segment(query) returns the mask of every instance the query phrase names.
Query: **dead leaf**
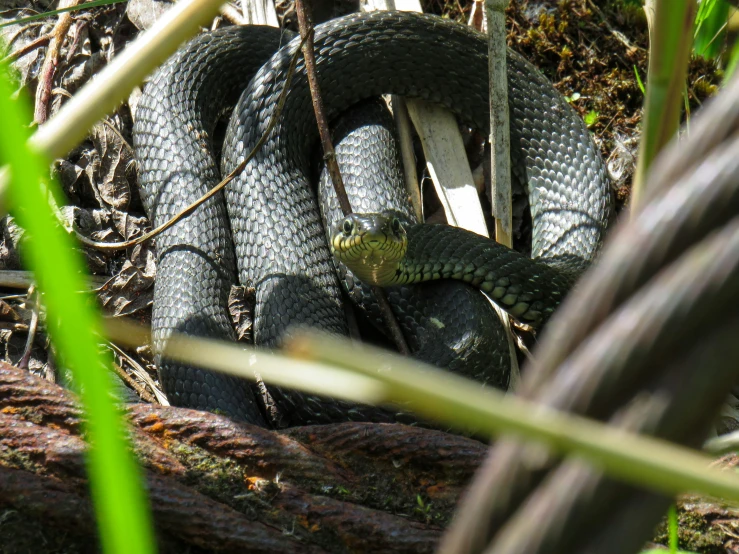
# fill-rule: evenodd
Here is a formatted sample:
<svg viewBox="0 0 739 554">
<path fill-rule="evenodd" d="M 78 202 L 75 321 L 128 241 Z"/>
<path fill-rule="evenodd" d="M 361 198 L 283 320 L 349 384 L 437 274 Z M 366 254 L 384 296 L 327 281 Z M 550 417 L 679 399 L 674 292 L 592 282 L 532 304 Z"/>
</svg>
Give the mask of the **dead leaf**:
<svg viewBox="0 0 739 554">
<path fill-rule="evenodd" d="M 54 173 L 62 185 L 63 189 L 68 195 L 73 197 L 79 195 L 80 180 L 84 173 L 83 169 L 78 165 L 71 162 L 65 159 L 58 159 L 54 165 Z"/>
<path fill-rule="evenodd" d="M 100 197 L 104 203 L 117 209 L 126 209 L 131 199 L 131 190 L 128 167 L 133 159 L 132 150 L 119 133 L 115 131 L 107 124 L 99 124 L 94 127 L 91 136 L 95 149 L 95 154 L 90 169 L 90 181 L 99 193 Z"/>
<path fill-rule="evenodd" d="M 166 11 L 172 6 L 170 2 L 155 0 L 129 0 L 127 7 L 126 13 L 130 21 L 140 30 L 146 30 Z"/>
<path fill-rule="evenodd" d="M 90 43 L 88 21 L 78 20 L 73 24 L 67 46 L 65 67 L 60 80 L 61 86 L 67 91 L 72 94 L 88 81 L 94 72 L 105 64 L 99 52 L 93 53 Z"/>
<path fill-rule="evenodd" d="M 128 240 L 134 239 L 142 235 L 148 227 L 149 222 L 147 218 L 143 216 L 137 216 L 127 212 L 111 209 L 109 213 L 112 226 L 123 239 Z"/>
<path fill-rule="evenodd" d="M 229 311 L 233 321 L 238 340 L 253 344 L 253 314 L 255 303 L 255 290 L 251 288 L 233 286 L 230 291 L 228 303 Z"/>
<path fill-rule="evenodd" d="M 0 300 L 0 320 L 5 321 L 14 322 L 18 322 L 22 320 L 21 316 L 17 313 L 13 307 L 3 300 Z"/>
<path fill-rule="evenodd" d="M 153 284 L 156 271 L 155 266 L 155 257 L 152 250 L 147 244 L 134 247 L 131 257 L 125 261 L 120 272 L 107 282 L 98 293 L 98 297 L 104 309 L 111 315 L 117 316 L 130 315 L 147 308 L 151 305 L 153 297 Z"/>
<path fill-rule="evenodd" d="M 24 231 L 16 224 L 14 218 L 7 216 L 0 220 L 0 232 L 2 236 L 0 240 L 0 269 L 7 270 L 16 270 L 21 269 L 20 256 L 18 246 L 22 238 Z"/>
</svg>

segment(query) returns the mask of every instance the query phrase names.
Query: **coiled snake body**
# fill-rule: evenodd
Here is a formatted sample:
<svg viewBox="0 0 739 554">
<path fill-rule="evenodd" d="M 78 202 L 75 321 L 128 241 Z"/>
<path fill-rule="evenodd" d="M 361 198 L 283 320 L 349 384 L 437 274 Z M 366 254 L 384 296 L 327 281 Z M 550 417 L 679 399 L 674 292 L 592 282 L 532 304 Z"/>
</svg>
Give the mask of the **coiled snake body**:
<svg viewBox="0 0 739 554">
<path fill-rule="evenodd" d="M 158 269 L 152 322 L 156 347 L 160 347 L 172 331 L 223 338 L 234 338 L 226 307 L 230 288 L 235 281 L 255 290 L 254 336 L 257 344 L 275 347 L 291 325 L 309 325 L 345 335 L 347 331 L 339 286 L 316 202 L 310 157 L 317 135 L 303 63 L 297 69 L 282 113 L 266 144 L 221 197 L 215 197 L 157 239 Z M 220 180 L 212 137 L 218 117 L 242 94 L 230 119 L 220 165 L 225 175 L 243 160 L 266 129 L 282 88 L 291 55 L 299 45 L 271 27 L 226 28 L 197 38 L 170 60 L 148 85 L 138 107 L 133 140 L 141 168 L 142 199 L 154 225 L 158 225 L 202 195 Z M 485 268 L 494 289 L 505 277 L 494 274 L 496 267 L 520 267 L 502 298 L 519 291 L 533 302 L 558 289 L 551 275 L 567 274 L 563 287 L 590 261 L 602 240 L 611 204 L 603 163 L 581 119 L 533 66 L 511 51 L 508 56 L 512 172 L 515 180 L 528 190 L 532 212 L 534 261 L 499 246 L 497 266 Z M 315 46 L 319 81 L 329 118 L 365 98 L 385 94 L 419 97 L 449 107 L 464 123 L 488 133 L 487 45 L 484 37 L 470 28 L 432 16 L 395 12 L 380 12 L 339 18 L 316 27 Z M 221 409 L 236 417 L 264 425 L 265 418 L 249 386 L 228 377 L 158 359 L 161 381 L 172 403 L 206 409 Z M 370 417 L 357 408 L 333 401 L 271 390 L 287 424 Z M 428 247 L 441 253 L 450 240 L 433 242 L 434 225 L 430 227 Z M 513 302 L 514 314 L 524 309 L 518 300 Z M 468 240 L 462 237 L 459 246 L 464 251 Z"/>
</svg>

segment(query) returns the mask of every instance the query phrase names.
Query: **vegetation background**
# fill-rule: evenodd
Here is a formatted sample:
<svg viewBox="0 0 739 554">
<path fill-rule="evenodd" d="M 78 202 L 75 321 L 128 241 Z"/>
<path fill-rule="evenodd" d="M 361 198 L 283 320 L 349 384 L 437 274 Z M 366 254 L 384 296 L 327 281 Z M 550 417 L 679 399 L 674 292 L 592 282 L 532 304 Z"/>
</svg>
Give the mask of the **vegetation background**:
<svg viewBox="0 0 739 554">
<path fill-rule="evenodd" d="M 115 253 L 89 249 L 76 250 L 71 238 L 57 224 L 46 195 L 55 198 L 63 218 L 99 241 L 122 241 L 140 236 L 148 226 L 136 190 L 136 174 L 130 143 L 132 114 L 137 98 L 135 93 L 90 131 L 82 122 L 76 136 L 87 136 L 79 145 L 70 133 L 67 143 L 52 147 L 42 137 L 26 149 L 33 127 L 55 117 L 61 106 L 132 41 L 164 6 L 153 0 L 134 0 L 58 13 L 45 6 L 19 0 L 0 4 L 0 35 L 8 46 L 1 71 L 0 112 L 3 116 L 0 161 L 10 166 L 11 181 L 2 198 L 13 216 L 3 219 L 0 258 L 5 288 L 26 285 L 24 292 L 9 291 L 0 302 L 3 324 L 0 337 L 5 360 L 46 379 L 72 382 L 85 409 L 82 424 L 68 397 L 59 396 L 56 414 L 35 412 L 30 421 L 92 439 L 87 466 L 104 551 L 154 551 L 149 509 L 140 486 L 141 472 L 128 452 L 126 435 L 111 397 L 113 389 L 128 398 L 133 392 L 151 403 L 164 399 L 156 384 L 151 352 L 145 347 L 100 346 L 101 323 L 86 295 L 77 293 L 87 287 L 82 268 L 105 281 L 95 293 L 104 313 L 148 322 L 155 268 L 151 246 L 146 244 Z M 639 153 L 649 49 L 647 20 L 639 0 L 535 2 L 512 1 L 507 11 L 508 43 L 542 69 L 585 120 L 603 151 L 621 209 L 628 204 Z M 329 497 L 397 515 L 429 530 L 428 545 L 451 515 L 453 502 L 472 471 L 467 466 L 453 477 L 435 475 L 431 486 L 419 485 L 432 471 L 409 471 L 401 495 L 397 490 L 352 482 L 360 488 L 351 492 L 342 484 L 321 484 L 319 492 Z M 739 56 L 733 37 L 734 10 L 725 0 L 702 0 L 696 13 L 693 51 L 680 97 L 686 133 L 692 113 L 720 88 Z M 69 529 L 70 516 L 57 518 L 64 526 L 46 525 L 47 509 L 37 504 L 54 500 L 47 494 L 9 502 L 0 516 L 0 537 L 12 553 L 45 544 L 48 552 L 88 550 L 90 526 Z M 658 528 L 655 541 L 700 552 L 721 552 L 735 548 L 736 510 L 730 505 L 692 496 L 682 499 L 672 525 Z M 248 501 L 223 500 L 250 477 L 231 460 L 218 459 L 218 449 L 204 452 L 179 437 L 177 462 L 188 468 L 182 481 L 205 495 L 211 494 L 238 511 L 254 515 L 255 505 L 269 498 L 280 475 L 247 489 Z M 76 485 L 75 498 L 82 498 L 85 480 L 77 458 L 60 462 L 12 436 L 0 452 L 0 466 L 53 477 L 57 486 L 72 478 Z M 428 0 L 424 10 L 464 22 L 472 5 Z M 5 418 L 19 413 L 18 390 L 0 397 Z M 293 530 L 287 531 L 287 517 L 277 524 L 287 535 L 294 533 L 295 521 L 305 534 L 318 531 L 293 516 Z M 34 270 L 37 289 L 22 272 L 19 243 L 24 242 L 22 264 Z M 237 323 L 244 320 L 243 302 L 235 297 L 232 312 Z M 148 467 L 157 462 L 133 439 L 136 451 Z M 372 478 L 386 471 L 379 460 L 370 458 Z M 442 482 L 452 491 L 445 497 L 428 493 Z M 719 429 L 730 431 L 735 424 L 729 410 Z M 54 159 L 54 179 L 49 181 L 44 158 Z M 193 548 L 208 550 L 207 533 L 199 542 L 191 537 Z M 16 20 L 35 11 L 43 17 L 20 24 Z M 115 367 L 126 388 L 101 367 Z M 481 460 L 482 451 L 463 441 L 465 447 Z M 290 6 L 278 6 L 281 15 L 290 19 Z M 290 439 L 300 444 L 306 439 L 297 430 Z M 311 501 L 317 505 L 317 484 L 312 483 Z M 732 468 L 737 460 L 731 455 L 721 462 Z M 139 414 L 139 428 L 147 427 L 145 415 Z M 322 537 L 323 545 L 330 548 L 331 538 Z M 180 548 L 179 538 L 167 546 Z M 25 501 L 28 511 L 17 509 Z"/>
</svg>

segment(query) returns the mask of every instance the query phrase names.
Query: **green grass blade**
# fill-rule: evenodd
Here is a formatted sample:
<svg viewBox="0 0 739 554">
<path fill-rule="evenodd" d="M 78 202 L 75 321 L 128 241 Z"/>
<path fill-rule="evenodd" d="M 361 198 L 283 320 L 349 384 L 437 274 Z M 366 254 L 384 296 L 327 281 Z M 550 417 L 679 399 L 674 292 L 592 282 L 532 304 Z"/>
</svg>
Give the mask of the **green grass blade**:
<svg viewBox="0 0 739 554">
<path fill-rule="evenodd" d="M 695 33 L 698 33 L 704 21 L 709 18 L 709 17 L 716 6 L 720 0 L 698 0 L 699 6 L 695 21 Z"/>
<path fill-rule="evenodd" d="M 678 549 L 678 527 L 677 510 L 674 504 L 670 508 L 668 514 L 669 547 L 671 553 L 677 553 Z"/>
<path fill-rule="evenodd" d="M 644 106 L 643 131 L 639 147 L 638 161 L 632 193 L 632 213 L 636 213 L 644 193 L 647 172 L 657 154 L 677 132 L 680 120 L 682 93 L 687 73 L 687 64 L 691 50 L 692 34 L 684 31 L 692 29 L 696 11 L 696 0 L 654 0 L 654 11 L 650 18 L 650 57 Z"/>
<path fill-rule="evenodd" d="M 31 139 L 32 146 L 51 159 L 64 156 L 84 139 L 88 131 L 104 116 L 112 111 L 130 92 L 137 85 L 160 64 L 173 54 L 182 43 L 197 33 L 200 26 L 207 25 L 218 12 L 222 0 L 180 0 L 169 9 L 145 32 L 141 34 L 119 54 L 90 82 L 83 87 L 65 104 L 55 116 L 40 127 Z"/>
<path fill-rule="evenodd" d="M 687 551 L 679 550 L 678 545 L 678 526 L 677 509 L 674 503 L 670 508 L 668 514 L 668 546 L 670 554 L 696 554 L 696 553 Z M 665 554 L 666 551 L 662 549 L 659 550 L 655 549 L 643 551 L 639 554 Z"/>
<path fill-rule="evenodd" d="M 0 24 L 0 28 L 16 25 L 20 25 L 35 21 L 67 12 L 77 11 L 100 6 L 124 2 L 128 0 L 94 0 L 94 1 L 71 7 L 63 8 L 25 17 L 16 20 L 4 22 Z"/>
<path fill-rule="evenodd" d="M 521 438 L 540 441 L 559 453 L 572 453 L 596 465 L 610 476 L 670 495 L 692 491 L 716 496 L 734 501 L 739 500 L 739 476 L 709 468 L 713 459 L 704 454 L 663 440 L 632 433 L 575 415 L 557 411 L 513 395 L 508 395 L 466 379 L 372 347 L 359 348 L 347 340 L 307 330 L 287 339 L 285 347 L 289 355 L 316 365 L 322 363 L 349 369 L 379 382 L 373 393 L 387 393 L 384 403 L 403 402 L 418 415 L 462 429 L 473 430 L 479 435 L 493 436 L 508 434 Z M 201 340 L 197 347 L 192 346 L 186 354 L 203 358 L 197 365 L 212 366 L 214 351 L 207 352 Z M 270 382 L 270 372 L 260 370 L 261 377 Z M 167 356 L 174 358 L 168 350 Z"/>
<path fill-rule="evenodd" d="M 687 81 L 684 85 L 682 94 L 683 102 L 683 106 L 685 117 L 685 131 L 688 135 L 690 131 L 690 117 L 691 117 L 690 113 L 689 94 L 688 92 Z"/>
<path fill-rule="evenodd" d="M 724 83 L 728 82 L 734 73 L 739 63 L 739 40 L 736 40 L 729 55 L 724 78 Z"/>
<path fill-rule="evenodd" d="M 727 28 L 727 24 L 730 5 L 724 0 L 702 0 L 699 6 L 698 13 L 696 17 L 695 34 L 693 49 L 696 55 L 702 56 L 708 59 L 713 59 L 718 56 L 721 52 Z"/>
<path fill-rule="evenodd" d="M 739 476 L 710 467 L 715 458 L 691 449 L 648 436 L 635 434 L 570 413 L 555 411 L 518 396 L 508 394 L 465 378 L 374 347 L 365 346 L 361 348 L 347 340 L 313 331 L 293 334 L 285 346 L 290 357 L 254 347 L 173 333 L 163 354 L 170 359 L 252 380 L 257 372 L 267 383 L 325 396 L 374 405 L 400 402 L 419 414 L 458 429 L 474 430 L 479 436 L 509 434 L 547 444 L 557 452 L 579 456 L 591 460 L 608 474 L 636 485 L 674 496 L 688 491 L 739 501 Z M 106 333 L 120 344 L 136 347 L 150 342 L 150 330 L 117 317 L 105 320 Z"/>
<path fill-rule="evenodd" d="M 23 248 L 24 259 L 34 272 L 47 312 L 47 327 L 63 365 L 72 370 L 86 416 L 86 434 L 90 444 L 87 459 L 90 486 L 104 553 L 147 553 L 155 551 L 149 508 L 143 491 L 141 474 L 124 437 L 124 428 L 120 413 L 114 404 L 108 367 L 110 362 L 100 354 L 92 333 L 100 329 L 99 317 L 92 309 L 87 295 L 77 292 L 85 289 L 83 263 L 70 238 L 58 224 L 50 208 L 47 193 L 57 185 L 51 181 L 45 191 L 41 183 L 48 171 L 48 161 L 26 146 L 30 134 L 27 125 L 31 121 L 30 108 L 24 95 L 15 101 L 10 101 L 13 90 L 7 78 L 7 67 L 0 63 L 0 112 L 3 116 L 3 127 L 0 133 L 0 160 L 8 164 L 10 183 L 7 193 L 9 207 L 26 233 Z"/>
<path fill-rule="evenodd" d="M 645 95 L 645 87 L 643 83 L 637 67 L 635 64 L 633 67 L 636 80 L 639 88 L 643 95 L 644 93 Z"/>
</svg>

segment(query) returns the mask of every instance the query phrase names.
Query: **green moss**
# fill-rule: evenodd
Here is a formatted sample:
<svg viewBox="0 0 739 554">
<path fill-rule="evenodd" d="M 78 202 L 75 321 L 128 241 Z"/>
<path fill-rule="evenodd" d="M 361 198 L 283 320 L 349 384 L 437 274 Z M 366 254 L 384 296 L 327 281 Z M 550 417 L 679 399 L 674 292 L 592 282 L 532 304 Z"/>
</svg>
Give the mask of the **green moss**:
<svg viewBox="0 0 739 554">
<path fill-rule="evenodd" d="M 739 516 L 739 508 L 716 501 L 708 501 L 694 497 L 687 497 L 678 503 L 678 545 L 680 549 L 703 554 L 721 554 L 727 551 L 727 543 L 734 540 L 734 536 L 729 534 L 725 525 L 727 520 L 736 520 Z M 668 544 L 668 531 L 666 517 L 657 528 L 654 542 L 666 545 Z"/>
<path fill-rule="evenodd" d="M 219 458 L 202 449 L 185 444 L 181 444 L 171 450 L 183 463 L 188 469 L 185 479 L 185 483 L 206 495 L 222 502 L 251 517 L 256 517 L 258 513 L 257 507 L 264 509 L 266 502 L 256 493 L 248 489 L 247 478 L 242 467 L 235 461 L 229 458 Z"/>
<path fill-rule="evenodd" d="M 435 484 L 431 476 L 427 480 L 416 471 L 405 471 L 396 467 L 383 471 L 377 466 L 376 462 L 363 464 L 364 458 L 360 455 L 352 456 L 352 467 L 356 475 L 362 476 L 359 485 L 350 491 L 340 486 L 326 488 L 321 494 L 344 501 L 348 501 L 386 512 L 416 520 L 425 523 L 434 522 L 440 524 L 444 524 L 451 520 L 455 505 L 451 502 L 432 500 L 426 492 L 429 484 Z M 418 504 L 420 498 L 423 505 Z"/>
<path fill-rule="evenodd" d="M 0 449 L 0 465 L 11 468 L 23 470 L 42 475 L 46 473 L 44 465 L 40 463 L 35 462 L 31 456 L 24 452 L 19 451 L 15 449 L 10 448 L 6 449 Z"/>
</svg>

